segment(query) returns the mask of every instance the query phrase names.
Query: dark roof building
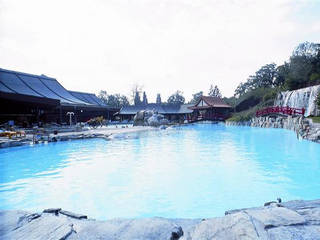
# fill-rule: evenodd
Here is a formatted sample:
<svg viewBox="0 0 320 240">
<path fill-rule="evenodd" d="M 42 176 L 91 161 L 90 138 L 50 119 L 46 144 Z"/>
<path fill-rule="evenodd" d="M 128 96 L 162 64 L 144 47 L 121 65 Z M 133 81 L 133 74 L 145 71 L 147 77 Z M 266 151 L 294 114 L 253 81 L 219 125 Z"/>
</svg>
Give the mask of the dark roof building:
<svg viewBox="0 0 320 240">
<path fill-rule="evenodd" d="M 13 71 L 2 69 L 0 69 L 0 92 L 4 93 L 8 93 L 18 95 L 25 95 L 35 97 L 45 98 L 59 100 L 61 105 L 88 105 L 87 103 L 75 97 L 66 90 L 56 79 L 52 78 L 42 75 L 35 75 Z"/>
<path fill-rule="evenodd" d="M 74 91 L 69 91 L 73 96 L 79 99 L 88 104 L 94 105 L 102 107 L 107 107 L 107 105 L 98 98 L 95 94 L 91 93 L 78 92 Z"/>
<path fill-rule="evenodd" d="M 148 110 L 157 112 L 160 114 L 166 115 L 171 114 L 185 114 L 192 113 L 192 110 L 187 107 L 193 106 L 189 104 L 178 105 L 176 104 L 161 104 L 149 103 L 151 104 L 144 105 L 140 105 L 136 106 L 136 105 L 125 106 L 120 109 L 119 115 L 134 115 L 138 112 L 144 110 Z"/>
<path fill-rule="evenodd" d="M 18 116 L 26 116 L 45 115 L 47 121 L 55 121 L 59 118 L 64 121 L 66 111 L 73 111 L 78 121 L 85 121 L 93 117 L 100 116 L 110 117 L 109 111 L 110 109 L 98 98 L 94 94 L 71 91 L 66 90 L 55 78 L 48 77 L 44 75 L 37 75 L 2 69 L 0 67 L 0 91 L 1 109 L 0 119 L 3 120 L 14 119 Z M 39 121 L 34 119 L 33 121 Z"/>
</svg>

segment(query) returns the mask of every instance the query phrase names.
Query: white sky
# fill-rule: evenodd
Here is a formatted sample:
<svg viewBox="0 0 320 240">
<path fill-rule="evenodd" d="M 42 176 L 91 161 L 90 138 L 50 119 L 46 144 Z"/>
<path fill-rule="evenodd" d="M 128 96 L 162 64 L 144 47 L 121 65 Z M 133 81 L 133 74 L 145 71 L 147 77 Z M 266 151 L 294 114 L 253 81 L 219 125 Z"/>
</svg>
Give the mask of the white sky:
<svg viewBox="0 0 320 240">
<path fill-rule="evenodd" d="M 303 41 L 320 42 L 320 0 L 168 0 L 21 0 L 0 0 L 0 67 L 8 69 L 54 77 L 67 89 L 97 93 L 101 89 L 111 93 L 120 93 L 128 95 L 133 84 L 137 83 L 143 85 L 150 102 L 155 102 L 156 94 L 161 93 L 162 99 L 166 100 L 168 96 L 177 90 L 182 90 L 188 101 L 193 93 L 203 90 L 206 94 L 211 83 L 218 85 L 224 96 L 231 96 L 238 84 L 256 71 L 262 65 L 273 62 L 280 64 L 287 60 L 296 46 Z"/>
</svg>

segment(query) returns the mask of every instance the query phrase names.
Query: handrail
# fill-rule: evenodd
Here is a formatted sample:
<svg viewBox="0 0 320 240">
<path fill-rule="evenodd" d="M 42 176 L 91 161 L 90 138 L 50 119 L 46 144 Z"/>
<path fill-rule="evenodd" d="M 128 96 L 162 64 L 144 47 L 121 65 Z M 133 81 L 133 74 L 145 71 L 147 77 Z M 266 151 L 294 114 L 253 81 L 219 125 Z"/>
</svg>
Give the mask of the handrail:
<svg viewBox="0 0 320 240">
<path fill-rule="evenodd" d="M 272 106 L 274 107 L 269 107 L 256 111 L 256 117 L 265 116 L 263 115 L 268 115 L 276 113 L 277 114 L 290 115 L 304 115 L 305 113 L 305 109 L 303 108 L 292 108 L 288 106 L 284 107 L 278 106 Z"/>
</svg>

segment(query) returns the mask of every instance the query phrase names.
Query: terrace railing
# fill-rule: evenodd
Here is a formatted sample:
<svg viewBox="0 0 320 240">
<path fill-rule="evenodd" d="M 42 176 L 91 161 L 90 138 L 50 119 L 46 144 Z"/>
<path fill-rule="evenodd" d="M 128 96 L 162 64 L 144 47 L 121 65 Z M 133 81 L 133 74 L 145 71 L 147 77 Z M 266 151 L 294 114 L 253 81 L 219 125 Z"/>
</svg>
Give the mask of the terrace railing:
<svg viewBox="0 0 320 240">
<path fill-rule="evenodd" d="M 304 115 L 305 113 L 305 109 L 303 108 L 293 108 L 286 106 L 287 107 L 276 106 L 272 106 L 274 107 L 269 107 L 256 111 L 256 117 L 258 117 L 268 115 L 276 114 L 289 115 L 289 116 L 294 115 Z"/>
</svg>

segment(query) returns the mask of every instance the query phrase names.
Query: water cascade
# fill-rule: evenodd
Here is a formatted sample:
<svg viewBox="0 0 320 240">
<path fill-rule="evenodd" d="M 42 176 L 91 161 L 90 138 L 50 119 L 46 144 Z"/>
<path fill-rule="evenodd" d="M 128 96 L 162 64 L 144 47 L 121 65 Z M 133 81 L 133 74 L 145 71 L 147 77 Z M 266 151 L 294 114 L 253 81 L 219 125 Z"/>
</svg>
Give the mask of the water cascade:
<svg viewBox="0 0 320 240">
<path fill-rule="evenodd" d="M 306 109 L 305 114 L 305 116 L 316 115 L 317 115 L 317 107 L 315 101 L 317 97 L 317 96 L 320 92 L 320 85 L 316 85 L 316 86 L 309 87 L 291 91 L 284 91 L 279 93 L 275 101 L 275 106 L 283 106 L 283 107 L 287 106 L 295 108 L 304 108 Z"/>
</svg>

